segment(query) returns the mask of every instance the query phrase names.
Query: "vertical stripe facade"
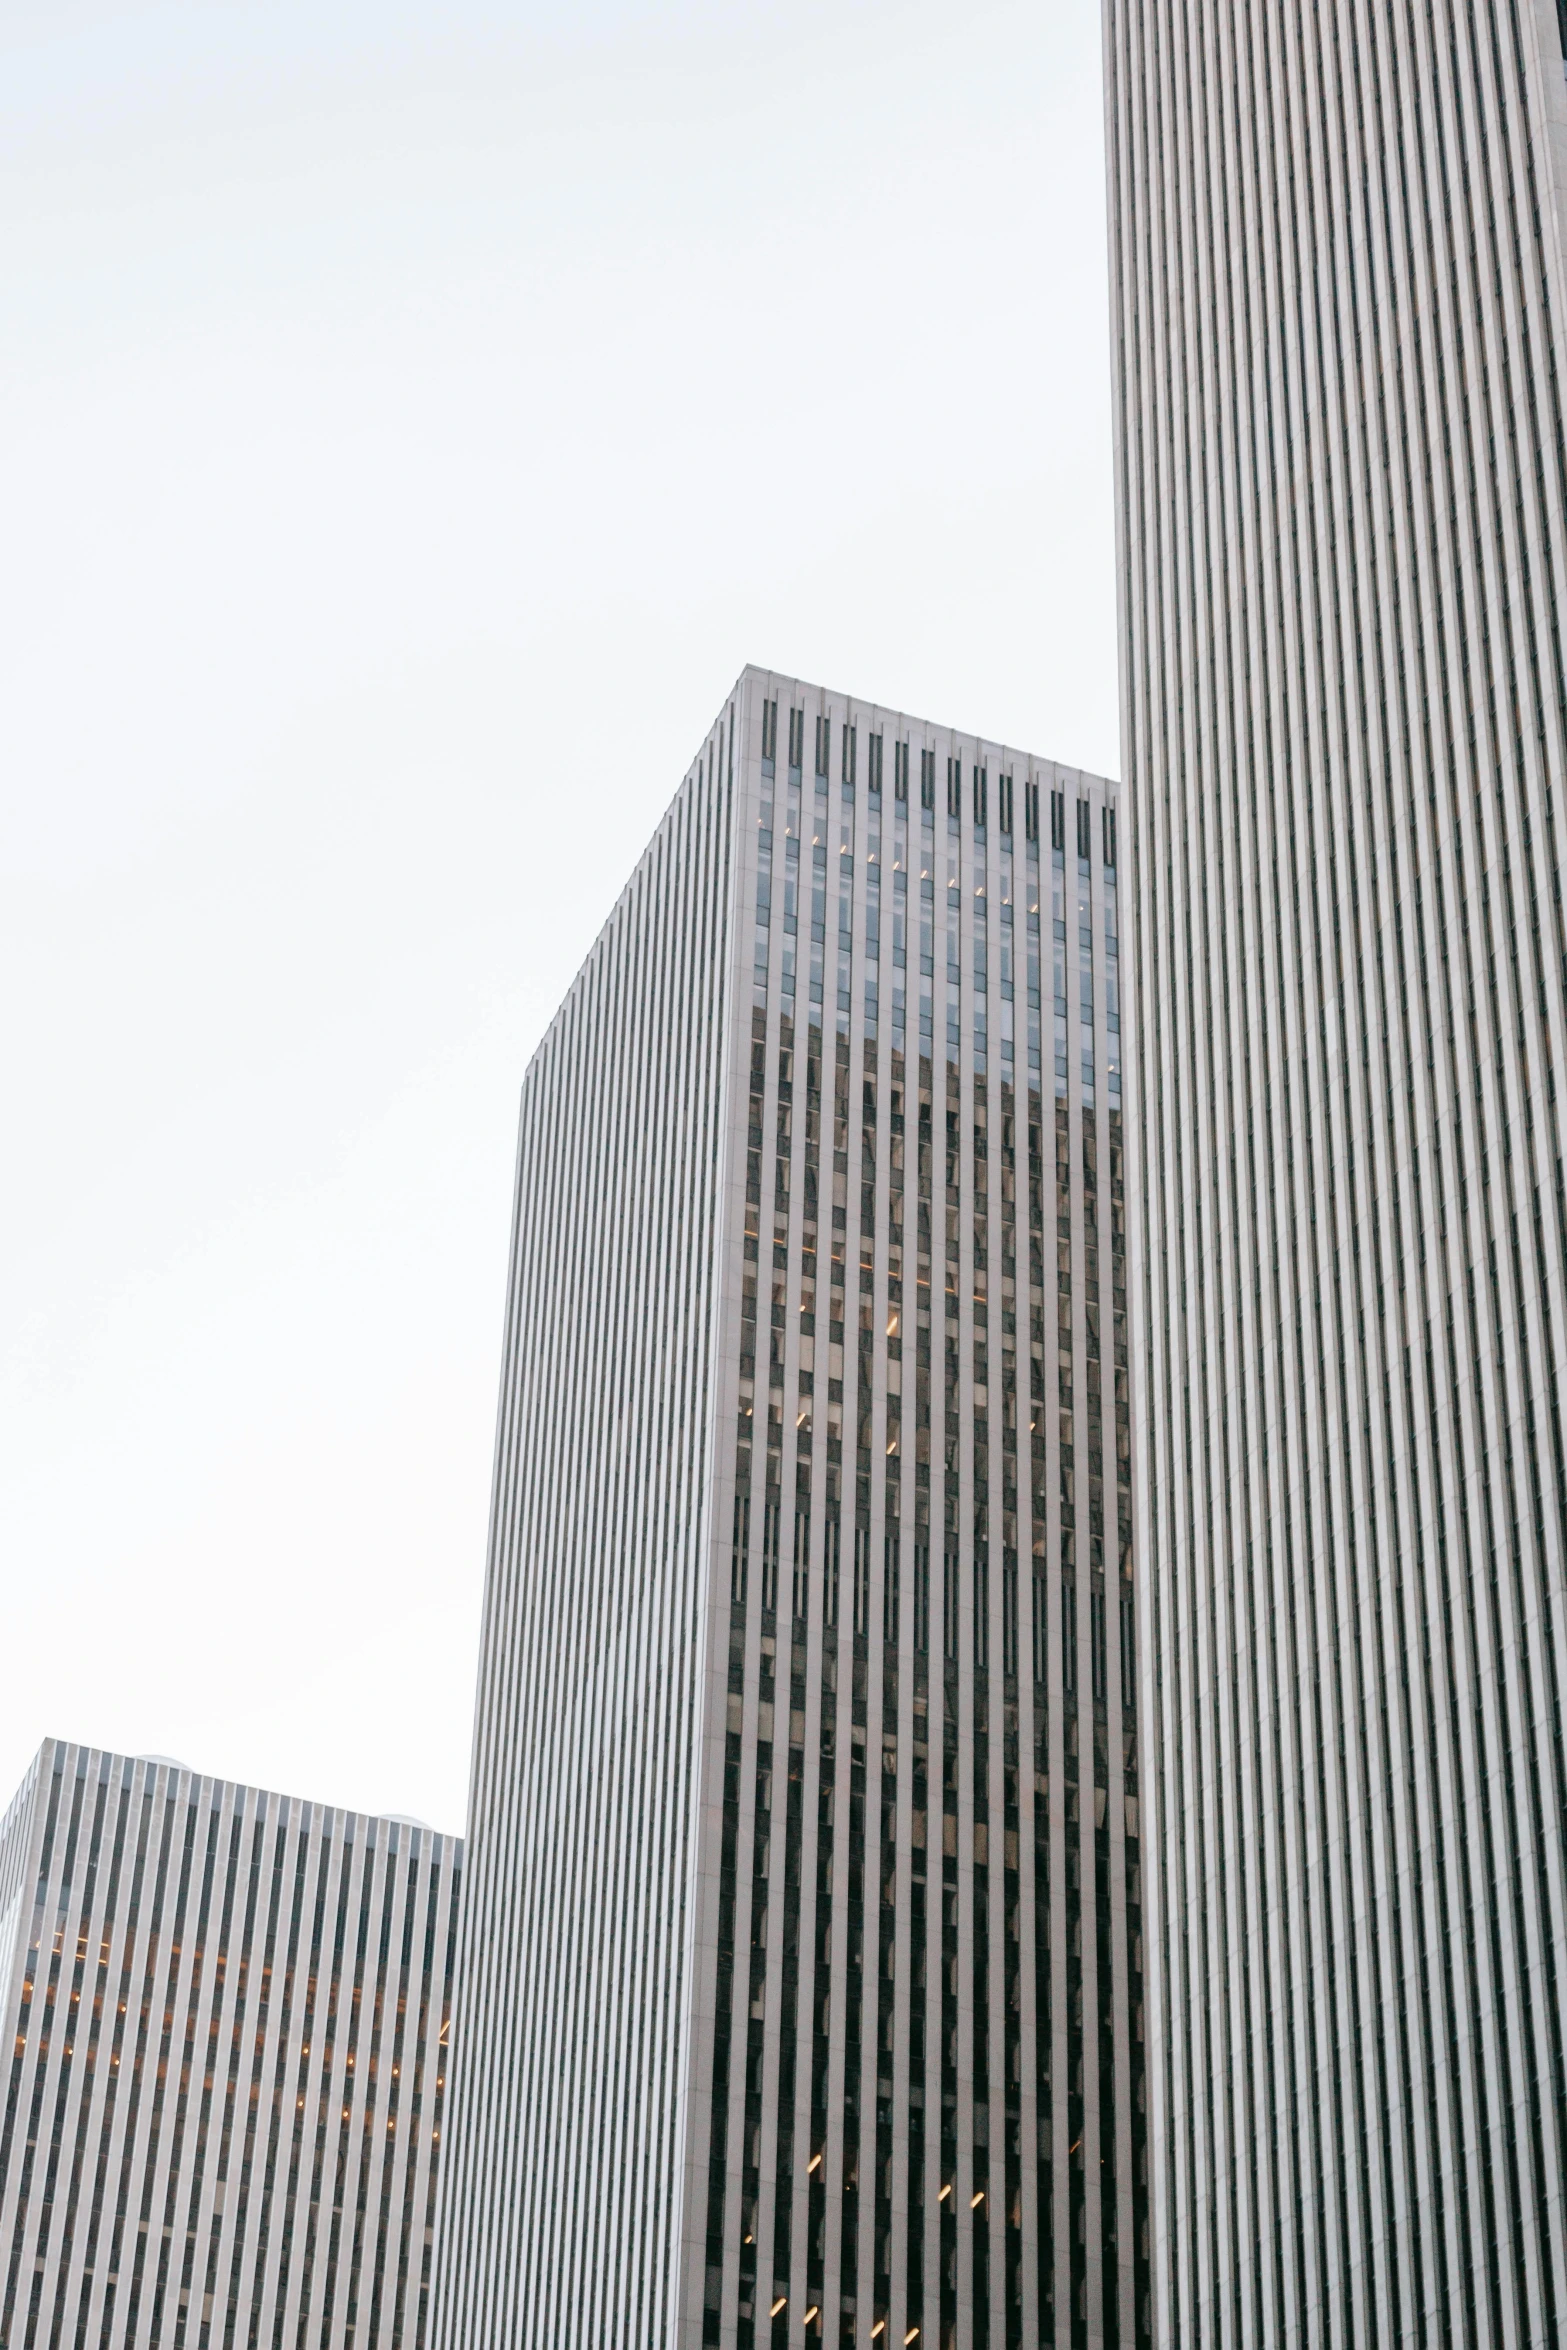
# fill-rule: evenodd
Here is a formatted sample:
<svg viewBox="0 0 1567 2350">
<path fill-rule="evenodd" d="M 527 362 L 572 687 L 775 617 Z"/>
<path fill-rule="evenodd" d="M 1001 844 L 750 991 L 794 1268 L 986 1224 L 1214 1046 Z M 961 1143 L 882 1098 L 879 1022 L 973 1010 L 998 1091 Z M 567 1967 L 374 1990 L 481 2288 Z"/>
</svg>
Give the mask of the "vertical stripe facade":
<svg viewBox="0 0 1567 2350">
<path fill-rule="evenodd" d="M 439 2274 L 451 2350 L 551 2343 L 754 2350 L 759 2343 L 1128 2344 L 1144 2339 L 1141 1934 L 1120 1065 L 1119 878 L 1113 786 L 788 679 L 748 669 L 532 1067 L 525 1090 L 454 2074 L 453 2160 L 444 2178 Z"/>
<path fill-rule="evenodd" d="M 1137 989 L 1130 1131 L 1144 1708 L 1149 1734 L 1154 2309 L 1170 2344 L 1559 2344 L 1567 2323 L 1567 2110 L 1560 1960 L 1567 1949 L 1564 1556 L 1567 1502 L 1559 1380 L 1567 1339 L 1567 1218 L 1556 1063 L 1566 1044 L 1561 886 L 1567 710 L 1560 618 L 1567 575 L 1560 172 L 1567 120 L 1560 12 L 1535 0 L 1331 1 L 1107 0 L 1106 49 L 1126 760 Z"/>
<path fill-rule="evenodd" d="M 0 2121 L 0 2338 L 13 2350 L 60 2344 L 206 2350 L 414 2349 L 425 2336 L 462 1845 L 414 1826 L 309 1805 L 158 1764 L 48 1741 L 0 1828 L 0 1988 L 6 2020 L 6 2098 Z"/>
<path fill-rule="evenodd" d="M 726 709 L 634 874 L 525 1075 L 476 1726 L 454 2074 L 453 2160 L 443 2185 L 438 2341 L 471 2350 L 523 2343 L 597 2349 L 670 2340 L 678 2294 L 687 2143 L 708 1641 L 719 1251 L 729 1089 L 735 713 Z"/>
</svg>

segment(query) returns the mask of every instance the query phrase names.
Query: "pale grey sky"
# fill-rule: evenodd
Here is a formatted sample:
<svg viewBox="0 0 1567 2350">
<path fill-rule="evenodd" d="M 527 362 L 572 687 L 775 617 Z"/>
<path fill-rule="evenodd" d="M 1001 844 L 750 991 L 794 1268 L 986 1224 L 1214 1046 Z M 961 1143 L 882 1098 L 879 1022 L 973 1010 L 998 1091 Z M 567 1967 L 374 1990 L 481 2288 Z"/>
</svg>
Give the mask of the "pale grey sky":
<svg viewBox="0 0 1567 2350">
<path fill-rule="evenodd" d="M 8 4 L 0 19 L 0 972 L 6 1140 L 0 1170 L 0 1804 L 44 1733 L 163 1753 L 290 1791 L 462 1825 L 518 1083 L 526 1058 L 741 664 L 755 659 L 1113 773 L 1117 754 L 1098 9 L 1093 0 L 831 0 L 251 5 Z"/>
</svg>

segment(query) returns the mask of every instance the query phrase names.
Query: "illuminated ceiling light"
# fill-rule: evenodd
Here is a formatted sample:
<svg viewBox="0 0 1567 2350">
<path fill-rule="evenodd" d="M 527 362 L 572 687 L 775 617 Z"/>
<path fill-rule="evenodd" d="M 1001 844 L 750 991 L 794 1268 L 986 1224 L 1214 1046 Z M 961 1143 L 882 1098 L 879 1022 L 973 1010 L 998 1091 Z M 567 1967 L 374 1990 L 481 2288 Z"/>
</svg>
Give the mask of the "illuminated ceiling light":
<svg viewBox="0 0 1567 2350">
<path fill-rule="evenodd" d="M 977 2208 L 980 2203 L 984 2200 L 985 2191 L 982 2189 L 978 2189 L 971 2199 L 971 2210 Z"/>
<path fill-rule="evenodd" d="M 951 2181 L 943 2183 L 938 2196 L 938 2202 L 942 2202 L 951 2194 L 952 2190 Z"/>
<path fill-rule="evenodd" d="M 787 2306 L 787 2295 L 781 2295 L 772 2304 L 769 2315 L 775 2317 Z"/>
</svg>

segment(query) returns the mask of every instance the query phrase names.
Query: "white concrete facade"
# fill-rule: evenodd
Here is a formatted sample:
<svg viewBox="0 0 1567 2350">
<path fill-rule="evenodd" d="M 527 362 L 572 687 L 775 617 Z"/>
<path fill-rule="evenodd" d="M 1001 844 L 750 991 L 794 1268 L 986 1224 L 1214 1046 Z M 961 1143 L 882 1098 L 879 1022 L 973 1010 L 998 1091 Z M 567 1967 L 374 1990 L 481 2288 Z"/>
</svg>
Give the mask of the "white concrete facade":
<svg viewBox="0 0 1567 2350">
<path fill-rule="evenodd" d="M 417 2350 L 425 2339 L 461 1845 L 451 1837 L 213 1780 L 179 1767 L 48 1740 L 0 1826 L 0 2013 L 6 2094 L 0 2113 L 0 2340 L 11 2350 Z"/>
<path fill-rule="evenodd" d="M 1129 1122 L 1138 1530 L 1151 1811 L 1149 1886 L 1156 2309 L 1162 2341 L 1182 2347 L 1556 2345 L 1567 2322 L 1567 2102 L 1562 2013 L 1567 1930 L 1567 1468 L 1558 1381 L 1567 1352 L 1567 1203 L 1563 1175 L 1567 522 L 1567 293 L 1558 180 L 1567 128 L 1561 17 L 1552 0 L 1324 0 L 1316 7 L 1108 0 L 1105 13 L 1126 781 L 1138 1005 Z"/>
</svg>

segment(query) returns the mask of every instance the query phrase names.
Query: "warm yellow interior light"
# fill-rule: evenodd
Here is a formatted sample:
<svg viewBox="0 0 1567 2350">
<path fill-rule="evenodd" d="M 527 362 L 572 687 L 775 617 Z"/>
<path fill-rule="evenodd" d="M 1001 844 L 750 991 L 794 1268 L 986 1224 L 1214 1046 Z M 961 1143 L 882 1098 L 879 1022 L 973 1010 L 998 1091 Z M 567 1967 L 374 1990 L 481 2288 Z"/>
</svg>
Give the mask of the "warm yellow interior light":
<svg viewBox="0 0 1567 2350">
<path fill-rule="evenodd" d="M 769 2314 L 774 2317 L 786 2307 L 787 2301 L 787 2296 L 779 2296 L 772 2305 Z"/>
<path fill-rule="evenodd" d="M 975 2193 L 971 2199 L 971 2210 L 976 2208 L 984 2199 L 985 2190 L 981 2189 Z"/>
<path fill-rule="evenodd" d="M 944 2201 L 952 2192 L 951 2182 L 944 2182 L 939 2192 L 938 2198 L 938 2202 Z"/>
</svg>

